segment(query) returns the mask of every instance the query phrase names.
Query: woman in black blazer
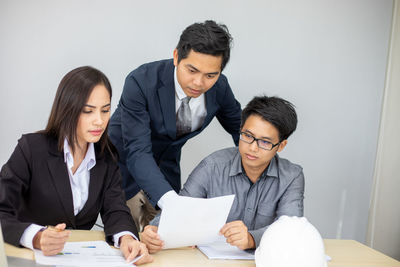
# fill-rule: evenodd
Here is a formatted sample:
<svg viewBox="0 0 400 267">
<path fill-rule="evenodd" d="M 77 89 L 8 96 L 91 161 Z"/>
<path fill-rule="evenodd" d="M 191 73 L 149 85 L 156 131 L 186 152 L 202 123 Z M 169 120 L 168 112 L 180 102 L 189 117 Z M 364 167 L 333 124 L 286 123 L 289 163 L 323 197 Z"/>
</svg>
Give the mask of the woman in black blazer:
<svg viewBox="0 0 400 267">
<path fill-rule="evenodd" d="M 127 206 L 121 186 L 121 177 L 116 161 L 116 151 L 107 136 L 112 90 L 107 77 L 101 72 L 91 67 L 80 67 L 69 72 L 61 81 L 56 94 L 49 119 L 45 130 L 22 136 L 9 160 L 2 168 L 0 174 L 0 220 L 5 241 L 16 246 L 23 246 L 42 250 L 45 255 L 54 255 L 61 251 L 70 233 L 64 228 L 77 229 L 91 229 L 100 213 L 103 221 L 106 240 L 120 247 L 126 259 L 130 260 L 139 255 L 144 255 L 136 264 L 153 261 L 144 244 L 136 240 L 138 233 Z"/>
</svg>

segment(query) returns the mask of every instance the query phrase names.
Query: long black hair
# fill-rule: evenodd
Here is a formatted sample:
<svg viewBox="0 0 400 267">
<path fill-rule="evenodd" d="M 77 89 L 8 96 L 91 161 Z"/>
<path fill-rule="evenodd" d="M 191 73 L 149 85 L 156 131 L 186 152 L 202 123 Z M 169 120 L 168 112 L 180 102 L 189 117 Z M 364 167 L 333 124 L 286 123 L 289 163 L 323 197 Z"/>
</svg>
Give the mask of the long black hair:
<svg viewBox="0 0 400 267">
<path fill-rule="evenodd" d="M 79 145 L 77 141 L 77 127 L 80 115 L 94 88 L 98 85 L 104 85 L 109 93 L 111 100 L 112 90 L 109 80 L 101 71 L 89 66 L 83 66 L 72 70 L 63 77 L 58 87 L 46 128 L 42 132 L 58 140 L 58 150 L 62 152 L 63 148 L 64 140 L 66 137 L 73 153 L 76 146 Z M 104 153 L 104 151 L 109 151 L 113 159 L 117 158 L 116 150 L 107 136 L 108 124 L 97 145 L 100 149 L 100 154 Z"/>
</svg>

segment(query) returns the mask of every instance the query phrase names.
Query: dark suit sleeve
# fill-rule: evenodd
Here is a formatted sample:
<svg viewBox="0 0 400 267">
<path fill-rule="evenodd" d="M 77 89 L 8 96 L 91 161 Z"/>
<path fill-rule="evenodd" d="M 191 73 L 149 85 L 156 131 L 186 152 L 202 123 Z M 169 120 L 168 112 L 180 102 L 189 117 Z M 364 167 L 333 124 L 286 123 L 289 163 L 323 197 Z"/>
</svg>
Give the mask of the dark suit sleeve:
<svg viewBox="0 0 400 267">
<path fill-rule="evenodd" d="M 124 149 L 126 152 L 126 165 L 129 171 L 141 188 L 150 195 L 149 200 L 154 207 L 163 194 L 171 190 L 173 190 L 171 186 L 163 175 L 154 159 L 152 150 L 150 116 L 148 112 L 147 97 L 153 97 L 144 95 L 144 92 L 132 75 L 126 79 L 120 103 L 121 111 L 121 127 Z"/>
<path fill-rule="evenodd" d="M 113 235 L 123 231 L 129 231 L 133 233 L 138 239 L 139 237 L 138 232 L 135 225 L 131 215 L 129 209 L 126 205 L 126 202 L 123 191 L 121 187 L 121 176 L 118 168 L 116 163 L 111 162 L 111 158 L 107 174 L 107 178 L 104 190 L 104 194 L 103 205 L 101 209 L 101 214 L 102 220 L 104 224 L 104 230 L 107 242 L 112 242 L 112 237 Z"/>
<path fill-rule="evenodd" d="M 240 103 L 236 100 L 231 88 L 225 76 L 221 76 L 221 85 L 225 87 L 224 93 L 221 99 L 218 99 L 221 107 L 217 113 L 216 116 L 218 120 L 225 130 L 232 135 L 233 140 L 236 146 L 238 146 L 239 139 L 239 135 L 241 119 L 241 113 L 242 111 Z"/>
<path fill-rule="evenodd" d="M 183 187 L 179 193 L 180 196 L 184 196 L 198 198 L 207 198 L 209 187 L 209 179 L 212 179 L 212 177 L 218 176 L 213 168 L 207 164 L 206 159 L 203 159 L 199 164 L 191 173 L 188 178 Z M 162 212 L 162 210 L 160 214 L 159 212 L 155 217 L 150 223 L 152 225 L 158 226 Z"/>
<path fill-rule="evenodd" d="M 19 141 L 19 142 L 7 163 L 2 168 L 0 174 L 0 217 L 1 225 L 5 242 L 9 243 L 15 246 L 20 246 L 20 239 L 25 230 L 31 223 L 21 222 L 17 219 L 17 212 L 21 204 L 22 196 L 28 189 L 31 177 L 30 161 L 31 157 L 29 147 L 25 138 L 23 136 Z"/>
</svg>

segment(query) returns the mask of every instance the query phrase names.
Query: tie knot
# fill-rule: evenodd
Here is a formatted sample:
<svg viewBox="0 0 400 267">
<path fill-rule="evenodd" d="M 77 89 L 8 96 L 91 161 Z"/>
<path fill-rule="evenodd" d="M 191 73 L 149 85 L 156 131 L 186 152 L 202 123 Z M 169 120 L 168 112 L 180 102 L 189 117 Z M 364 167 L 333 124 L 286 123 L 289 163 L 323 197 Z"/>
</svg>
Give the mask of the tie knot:
<svg viewBox="0 0 400 267">
<path fill-rule="evenodd" d="M 191 97 L 188 96 L 182 99 L 182 101 L 183 103 L 188 104 L 191 98 Z"/>
</svg>

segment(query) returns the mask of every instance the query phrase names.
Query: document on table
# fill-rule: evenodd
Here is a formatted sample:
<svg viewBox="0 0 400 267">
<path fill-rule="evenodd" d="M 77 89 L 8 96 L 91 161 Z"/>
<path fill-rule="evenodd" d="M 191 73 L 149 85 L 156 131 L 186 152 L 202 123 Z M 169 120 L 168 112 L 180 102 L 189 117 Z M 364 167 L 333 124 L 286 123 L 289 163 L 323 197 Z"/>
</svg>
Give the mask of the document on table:
<svg viewBox="0 0 400 267">
<path fill-rule="evenodd" d="M 255 258 L 254 254 L 254 250 L 247 251 L 241 250 L 235 246 L 233 246 L 226 242 L 225 236 L 220 236 L 221 237 L 212 244 L 204 245 L 198 245 L 198 249 L 206 255 L 210 259 L 224 259 L 247 260 L 254 260 Z"/>
<path fill-rule="evenodd" d="M 164 242 L 165 249 L 178 247 L 212 243 L 219 237 L 218 233 L 225 223 L 229 214 L 235 195 L 230 195 L 219 197 L 206 199 L 200 198 L 194 198 L 181 196 L 166 203 L 162 211 L 158 229 L 158 233 Z"/>
<path fill-rule="evenodd" d="M 226 242 L 226 240 L 222 235 L 218 240 L 211 244 L 205 245 L 201 245 L 197 246 L 199 250 L 203 253 L 210 259 L 224 259 L 245 260 L 254 260 L 255 256 L 254 254 L 255 250 L 241 250 L 235 246 L 231 246 L 230 244 Z M 331 257 L 326 254 L 326 260 L 331 262 Z"/>
<path fill-rule="evenodd" d="M 141 256 L 137 257 L 131 262 L 127 262 L 123 256 L 121 250 L 112 248 L 104 241 L 90 241 L 88 242 L 66 242 L 63 250 L 59 254 L 52 256 L 44 256 L 41 250 L 34 250 L 35 258 L 36 262 L 40 264 L 49 265 L 76 266 L 111 267 L 124 266 L 131 265 L 142 257 Z"/>
</svg>

